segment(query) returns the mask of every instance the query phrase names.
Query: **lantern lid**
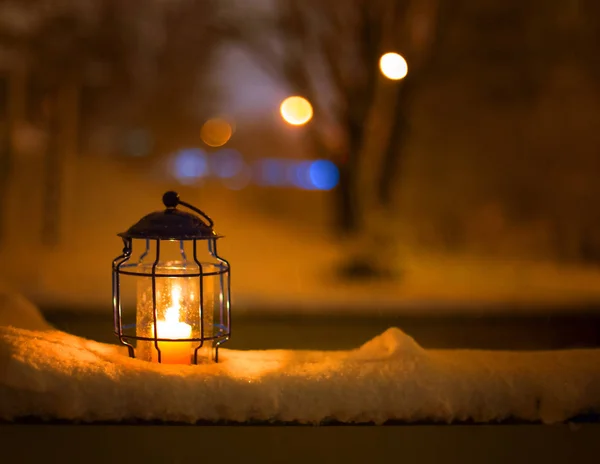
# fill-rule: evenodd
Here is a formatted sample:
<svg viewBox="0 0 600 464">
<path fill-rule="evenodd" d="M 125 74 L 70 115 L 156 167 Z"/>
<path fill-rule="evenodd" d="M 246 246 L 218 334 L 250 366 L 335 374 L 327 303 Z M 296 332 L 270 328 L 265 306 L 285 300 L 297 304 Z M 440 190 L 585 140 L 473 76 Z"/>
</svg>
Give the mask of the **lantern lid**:
<svg viewBox="0 0 600 464">
<path fill-rule="evenodd" d="M 179 240 L 215 239 L 221 237 L 213 230 L 214 222 L 205 213 L 191 205 L 180 200 L 176 192 L 170 191 L 163 194 L 163 202 L 166 207 L 166 210 L 150 213 L 142 218 L 125 232 L 118 234 L 121 238 L 134 239 Z M 197 213 L 195 214 L 177 209 L 180 204 Z"/>
</svg>

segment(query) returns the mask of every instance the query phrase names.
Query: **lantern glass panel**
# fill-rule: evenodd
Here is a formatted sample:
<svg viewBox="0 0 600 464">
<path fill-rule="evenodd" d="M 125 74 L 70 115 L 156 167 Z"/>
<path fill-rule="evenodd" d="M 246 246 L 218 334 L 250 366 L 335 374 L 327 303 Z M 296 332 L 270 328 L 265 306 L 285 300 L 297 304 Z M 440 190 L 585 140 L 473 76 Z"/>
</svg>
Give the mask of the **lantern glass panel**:
<svg viewBox="0 0 600 464">
<path fill-rule="evenodd" d="M 220 275 L 215 276 L 212 278 L 213 284 L 216 290 L 215 293 L 216 297 L 215 302 L 215 335 L 226 335 L 229 331 L 230 324 L 228 308 L 229 304 L 229 273 L 221 272 Z M 219 269 L 224 270 L 223 264 L 219 264 Z"/>
<path fill-rule="evenodd" d="M 123 274 L 119 276 L 119 289 L 121 309 L 121 319 L 120 323 L 122 334 L 126 338 L 127 342 L 135 348 L 137 345 L 137 340 L 135 340 L 136 332 L 136 318 L 137 314 L 136 303 L 136 296 L 139 277 L 132 275 Z M 119 324 L 115 319 L 115 331 L 117 333 Z M 126 271 L 132 268 L 128 268 L 126 263 L 123 267 Z"/>
</svg>

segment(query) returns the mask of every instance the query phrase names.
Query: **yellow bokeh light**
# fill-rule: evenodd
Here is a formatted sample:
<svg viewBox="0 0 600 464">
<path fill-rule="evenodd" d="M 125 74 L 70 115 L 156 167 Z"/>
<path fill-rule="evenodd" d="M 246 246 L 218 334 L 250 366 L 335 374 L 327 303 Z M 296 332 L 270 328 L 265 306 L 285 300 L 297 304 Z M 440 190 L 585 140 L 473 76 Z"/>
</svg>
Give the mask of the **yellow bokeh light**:
<svg viewBox="0 0 600 464">
<path fill-rule="evenodd" d="M 313 115 L 313 110 L 311 104 L 305 98 L 298 96 L 292 96 L 287 98 L 281 103 L 280 110 L 283 119 L 290 124 L 295 125 L 302 125 L 310 121 Z"/>
<path fill-rule="evenodd" d="M 201 138 L 206 145 L 213 147 L 218 147 L 224 145 L 231 137 L 233 133 L 232 125 L 226 120 L 219 118 L 211 118 L 203 124 L 201 131 Z"/>
<path fill-rule="evenodd" d="M 408 66 L 406 60 L 398 53 L 391 52 L 383 55 L 380 59 L 379 65 L 381 71 L 383 75 L 389 79 L 394 80 L 399 80 L 403 78 L 407 75 L 408 70 Z"/>
</svg>

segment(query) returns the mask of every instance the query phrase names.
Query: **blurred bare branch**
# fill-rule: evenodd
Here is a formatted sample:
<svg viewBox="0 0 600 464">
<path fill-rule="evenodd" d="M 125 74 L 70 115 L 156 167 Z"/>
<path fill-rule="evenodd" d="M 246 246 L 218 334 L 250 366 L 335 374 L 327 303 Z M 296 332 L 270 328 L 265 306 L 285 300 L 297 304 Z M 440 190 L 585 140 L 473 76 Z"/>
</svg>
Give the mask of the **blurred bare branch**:
<svg viewBox="0 0 600 464">
<path fill-rule="evenodd" d="M 357 176 L 361 157 L 366 156 L 365 145 L 369 129 L 369 119 L 375 106 L 380 79 L 378 62 L 382 52 L 398 50 L 407 55 L 411 64 L 411 72 L 416 71 L 427 59 L 427 48 L 431 47 L 435 30 L 436 0 L 421 2 L 406 0 L 387 1 L 381 0 L 349 0 L 345 2 L 309 0 L 281 0 L 276 3 L 274 18 L 265 18 L 261 21 L 234 21 L 231 27 L 233 39 L 252 54 L 260 65 L 277 78 L 287 82 L 292 91 L 307 97 L 315 109 L 315 118 L 305 131 L 316 152 L 334 160 L 340 168 L 341 180 L 337 193 L 337 203 L 334 209 L 338 214 L 338 225 L 343 232 L 354 233 L 362 227 Z M 408 96 L 414 86 L 400 85 L 396 92 L 403 95 L 387 101 L 396 106 L 394 116 L 399 122 L 393 124 L 394 135 L 390 136 L 382 171 L 384 186 L 380 197 L 387 200 L 400 148 L 406 136 L 405 123 L 411 100 Z"/>
</svg>

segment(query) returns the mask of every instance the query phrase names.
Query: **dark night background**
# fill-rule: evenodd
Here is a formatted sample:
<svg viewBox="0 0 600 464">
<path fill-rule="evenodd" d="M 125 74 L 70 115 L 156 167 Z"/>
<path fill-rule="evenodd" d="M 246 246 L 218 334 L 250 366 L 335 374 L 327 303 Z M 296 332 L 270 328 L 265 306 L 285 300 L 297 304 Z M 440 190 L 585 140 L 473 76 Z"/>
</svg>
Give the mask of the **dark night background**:
<svg viewBox="0 0 600 464">
<path fill-rule="evenodd" d="M 172 188 L 215 218 L 216 230 L 226 236 L 220 250 L 232 263 L 234 316 L 240 323 L 231 347 L 344 347 L 356 345 L 390 325 L 399 325 L 425 345 L 507 348 L 598 346 L 600 288 L 600 185 L 597 181 L 600 115 L 597 46 L 600 29 L 600 8 L 594 0 L 466 1 L 208 1 L 4 1 L 0 1 L 0 272 L 4 287 L 19 290 L 43 308 L 58 326 L 98 339 L 110 339 L 110 261 L 121 251 L 117 235 L 146 213 L 160 208 L 161 193 Z M 302 96 L 312 104 L 313 116 L 305 125 L 291 125 L 282 118 L 279 104 L 290 95 Z M 386 51 L 401 54 L 409 65 L 406 78 L 391 81 L 382 74 L 378 61 Z"/>
</svg>

